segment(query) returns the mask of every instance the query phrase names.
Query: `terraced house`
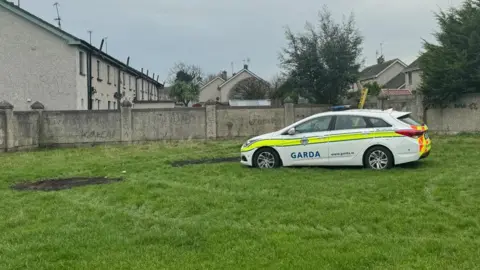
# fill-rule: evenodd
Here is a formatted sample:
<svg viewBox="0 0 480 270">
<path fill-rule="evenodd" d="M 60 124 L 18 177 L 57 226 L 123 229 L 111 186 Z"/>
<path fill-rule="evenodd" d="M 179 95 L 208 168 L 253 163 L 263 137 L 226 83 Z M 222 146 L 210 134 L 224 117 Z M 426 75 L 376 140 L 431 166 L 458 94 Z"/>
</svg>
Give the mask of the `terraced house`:
<svg viewBox="0 0 480 270">
<path fill-rule="evenodd" d="M 31 104 L 37 101 L 41 102 L 47 110 L 91 110 L 118 109 L 121 101 L 125 99 L 143 104 L 158 101 L 163 84 L 153 77 L 129 66 L 128 59 L 124 62 L 116 59 L 85 41 L 70 34 L 11 3 L 4 0 L 0 0 L 0 99 L 5 100 L 14 105 L 15 110 L 29 110 Z"/>
</svg>

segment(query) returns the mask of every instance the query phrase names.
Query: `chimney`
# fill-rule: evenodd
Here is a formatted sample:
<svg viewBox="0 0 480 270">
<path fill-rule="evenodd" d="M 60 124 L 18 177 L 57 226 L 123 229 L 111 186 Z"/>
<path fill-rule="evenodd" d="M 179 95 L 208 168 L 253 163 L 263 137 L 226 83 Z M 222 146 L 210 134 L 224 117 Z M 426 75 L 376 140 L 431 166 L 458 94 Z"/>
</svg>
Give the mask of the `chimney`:
<svg viewBox="0 0 480 270">
<path fill-rule="evenodd" d="M 221 77 L 225 80 L 227 80 L 227 71 L 223 71 L 221 74 Z"/>
<path fill-rule="evenodd" d="M 377 59 L 377 64 L 381 64 L 385 62 L 384 56 L 382 55 L 378 58 Z"/>
<path fill-rule="evenodd" d="M 244 64 L 244 69 L 247 70 L 248 70 L 248 65 L 246 64 Z"/>
</svg>

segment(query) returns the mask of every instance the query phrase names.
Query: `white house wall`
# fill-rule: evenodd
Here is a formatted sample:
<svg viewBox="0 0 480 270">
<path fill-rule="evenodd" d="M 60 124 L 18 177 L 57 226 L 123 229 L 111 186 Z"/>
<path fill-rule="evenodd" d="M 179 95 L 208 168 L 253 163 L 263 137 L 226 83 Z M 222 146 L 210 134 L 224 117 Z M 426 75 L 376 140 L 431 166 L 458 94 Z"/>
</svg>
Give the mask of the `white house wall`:
<svg viewBox="0 0 480 270">
<path fill-rule="evenodd" d="M 97 90 L 93 97 L 93 110 L 99 110 L 118 109 L 118 102 L 114 96 L 119 89 L 123 96 L 122 100 L 126 99 L 132 102 L 136 94 L 138 100 L 157 100 L 158 94 L 157 87 L 151 82 L 142 78 L 137 79 L 135 74 L 122 70 L 119 71 L 119 67 L 98 57 L 92 56 L 92 86 Z M 98 72 L 98 65 L 100 65 L 100 75 Z"/>
<path fill-rule="evenodd" d="M 418 90 L 418 89 L 420 86 L 422 81 L 421 76 L 421 70 L 418 70 L 414 71 L 406 72 L 405 75 L 406 88 L 413 91 L 414 90 Z M 411 73 L 411 81 L 409 81 L 409 73 Z"/>
<path fill-rule="evenodd" d="M 406 66 L 403 65 L 398 62 L 396 62 L 396 63 L 392 65 L 384 72 L 377 78 L 375 80 L 380 86 L 384 85 L 400 73 L 404 70 Z"/>
<path fill-rule="evenodd" d="M 239 75 L 232 80 L 230 81 L 226 84 L 222 86 L 220 93 L 221 93 L 220 100 L 222 102 L 228 102 L 230 92 L 235 85 L 239 82 L 243 80 L 248 78 L 253 77 L 251 74 L 245 71 L 242 71 Z"/>
<path fill-rule="evenodd" d="M 217 97 L 220 98 L 220 92 L 218 89 L 219 85 L 220 85 L 225 82 L 221 78 L 217 78 L 213 80 L 215 81 L 209 83 L 206 87 L 202 89 L 199 95 L 199 102 L 205 102 L 209 100 L 214 100 L 215 102 Z"/>
<path fill-rule="evenodd" d="M 75 108 L 77 98 L 76 77 L 76 64 L 77 50 L 55 35 L 24 19 L 0 7 L 0 99 L 10 102 L 18 110 L 29 110 L 32 103 L 39 100 L 49 110 L 70 110 Z"/>
</svg>

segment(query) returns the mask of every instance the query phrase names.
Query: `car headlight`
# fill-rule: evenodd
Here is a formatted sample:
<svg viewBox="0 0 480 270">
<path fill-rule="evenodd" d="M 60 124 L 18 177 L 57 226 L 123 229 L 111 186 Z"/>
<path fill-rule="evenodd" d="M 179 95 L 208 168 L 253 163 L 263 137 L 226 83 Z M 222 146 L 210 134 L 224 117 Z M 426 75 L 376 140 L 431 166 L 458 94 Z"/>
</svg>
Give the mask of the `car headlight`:
<svg viewBox="0 0 480 270">
<path fill-rule="evenodd" d="M 259 140 L 257 139 L 251 139 L 247 140 L 243 145 L 242 148 L 248 147 L 257 141 Z"/>
</svg>

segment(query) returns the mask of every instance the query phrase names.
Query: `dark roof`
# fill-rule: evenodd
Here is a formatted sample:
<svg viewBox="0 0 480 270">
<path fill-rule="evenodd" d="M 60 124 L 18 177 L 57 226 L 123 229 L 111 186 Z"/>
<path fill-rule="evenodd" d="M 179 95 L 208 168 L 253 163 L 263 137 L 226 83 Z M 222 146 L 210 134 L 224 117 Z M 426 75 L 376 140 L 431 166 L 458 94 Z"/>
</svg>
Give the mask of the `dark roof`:
<svg viewBox="0 0 480 270">
<path fill-rule="evenodd" d="M 376 64 L 365 68 L 365 69 L 361 71 L 360 76 L 360 80 L 365 80 L 373 78 L 376 76 L 385 69 L 396 61 L 399 61 L 399 59 L 391 59 L 393 60 L 386 61 L 380 64 Z"/>
<path fill-rule="evenodd" d="M 136 75 L 153 83 L 163 89 L 163 84 L 148 76 L 142 72 L 135 69 L 129 66 L 117 59 L 111 56 L 90 44 L 84 40 L 77 37 L 57 27 L 35 15 L 19 7 L 13 3 L 5 0 L 0 0 L 0 6 L 6 6 L 11 8 L 18 12 L 25 18 L 31 17 L 30 21 L 51 32 L 65 39 L 69 40 L 69 45 L 80 46 L 85 48 L 91 51 L 93 55 L 99 56 L 104 60 L 117 65 L 123 68 Z"/>
<path fill-rule="evenodd" d="M 402 72 L 399 73 L 399 74 L 386 83 L 383 87 L 383 88 L 388 89 L 398 89 L 405 85 L 405 74 Z"/>
<path fill-rule="evenodd" d="M 419 59 L 421 58 L 418 58 L 415 60 L 408 66 L 404 69 L 404 72 L 412 71 L 416 70 L 420 70 L 420 63 Z"/>
</svg>

